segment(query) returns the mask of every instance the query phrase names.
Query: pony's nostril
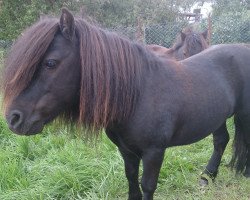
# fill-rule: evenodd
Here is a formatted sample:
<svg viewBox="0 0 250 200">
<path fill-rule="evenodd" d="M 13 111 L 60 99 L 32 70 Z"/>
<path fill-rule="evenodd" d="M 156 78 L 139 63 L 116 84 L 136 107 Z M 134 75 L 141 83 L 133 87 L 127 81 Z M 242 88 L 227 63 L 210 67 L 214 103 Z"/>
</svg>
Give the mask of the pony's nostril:
<svg viewBox="0 0 250 200">
<path fill-rule="evenodd" d="M 23 117 L 21 116 L 23 116 L 21 112 L 17 110 L 15 110 L 11 112 L 9 120 L 9 123 L 12 128 L 16 128 L 22 123 Z"/>
</svg>

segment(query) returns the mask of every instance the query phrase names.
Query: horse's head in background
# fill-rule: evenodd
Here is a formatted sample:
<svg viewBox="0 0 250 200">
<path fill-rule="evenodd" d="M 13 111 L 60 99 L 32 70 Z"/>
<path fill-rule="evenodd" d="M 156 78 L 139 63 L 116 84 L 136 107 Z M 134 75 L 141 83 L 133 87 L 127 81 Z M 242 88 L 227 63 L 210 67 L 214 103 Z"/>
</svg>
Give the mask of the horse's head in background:
<svg viewBox="0 0 250 200">
<path fill-rule="evenodd" d="M 208 29 L 203 32 L 196 32 L 189 28 L 184 31 L 181 31 L 177 38 L 175 43 L 171 48 L 167 48 L 162 46 L 153 44 L 147 45 L 147 48 L 154 52 L 158 56 L 172 59 L 181 60 L 192 56 L 199 53 L 209 47 L 207 40 L 208 33 Z"/>
<path fill-rule="evenodd" d="M 174 57 L 178 60 L 182 60 L 184 59 L 192 56 L 199 53 L 209 47 L 207 40 L 208 33 L 208 29 L 203 32 L 196 32 L 191 29 L 188 29 L 184 31 L 181 31 L 180 35 L 176 42 L 173 46 L 172 48 Z"/>
</svg>

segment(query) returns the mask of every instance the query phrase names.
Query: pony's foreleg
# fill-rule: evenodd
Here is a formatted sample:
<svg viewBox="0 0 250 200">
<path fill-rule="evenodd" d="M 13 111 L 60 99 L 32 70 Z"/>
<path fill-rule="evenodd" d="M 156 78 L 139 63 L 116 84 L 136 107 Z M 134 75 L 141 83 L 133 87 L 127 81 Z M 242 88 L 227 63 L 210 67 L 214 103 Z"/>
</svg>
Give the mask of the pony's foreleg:
<svg viewBox="0 0 250 200">
<path fill-rule="evenodd" d="M 227 144 L 228 144 L 229 139 L 229 135 L 226 127 L 226 123 L 225 122 L 222 126 L 213 133 L 213 138 L 214 150 L 212 155 L 206 167 L 201 176 L 200 183 L 200 185 L 207 185 L 208 183 L 209 178 L 211 178 L 213 181 L 217 175 L 219 166 L 221 161 L 221 159 Z"/>
<path fill-rule="evenodd" d="M 106 129 L 106 133 L 109 138 L 118 148 L 123 158 L 125 167 L 125 172 L 129 185 L 129 200 L 141 200 L 142 198 L 142 194 L 139 185 L 138 177 L 139 171 L 139 166 L 141 158 L 139 156 L 128 149 L 126 147 L 123 143 L 119 138 L 118 134 L 109 129 Z"/>
<path fill-rule="evenodd" d="M 152 149 L 147 149 L 147 151 L 144 151 L 143 154 L 142 158 L 143 164 L 142 186 L 144 200 L 152 200 L 153 198 L 154 191 L 155 191 L 157 186 L 157 182 L 160 170 L 164 156 L 165 149 L 161 149 L 151 148 Z"/>
<path fill-rule="evenodd" d="M 125 171 L 126 175 L 129 185 L 129 200 L 140 200 L 142 199 L 142 195 L 140 190 L 138 178 L 139 169 L 140 159 L 138 156 L 127 150 L 120 147 L 119 148 L 119 149 L 123 158 L 125 167 Z"/>
</svg>

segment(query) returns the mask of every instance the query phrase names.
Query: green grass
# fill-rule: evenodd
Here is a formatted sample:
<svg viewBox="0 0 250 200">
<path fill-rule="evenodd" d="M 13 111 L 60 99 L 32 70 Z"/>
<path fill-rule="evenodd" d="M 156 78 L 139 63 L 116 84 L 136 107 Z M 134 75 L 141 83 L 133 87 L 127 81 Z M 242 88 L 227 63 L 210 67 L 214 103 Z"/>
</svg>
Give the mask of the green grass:
<svg viewBox="0 0 250 200">
<path fill-rule="evenodd" d="M 54 126 L 47 127 L 42 134 L 28 137 L 18 136 L 11 133 L 8 129 L 2 116 L 0 122 L 0 200 L 59 199 L 127 199 L 127 182 L 124 173 L 123 162 L 121 157 L 115 146 L 110 142 L 103 133 L 101 141 L 94 144 L 85 142 L 73 133 L 68 133 L 65 129 Z M 234 173 L 226 167 L 231 157 L 230 144 L 228 147 L 223 158 L 218 176 L 215 183 L 204 189 L 200 188 L 198 184 L 198 178 L 200 173 L 206 164 L 212 152 L 212 137 L 209 137 L 195 144 L 181 147 L 175 147 L 167 149 L 164 162 L 161 171 L 158 183 L 158 188 L 155 193 L 155 198 L 160 200 L 167 199 L 185 200 L 188 199 L 207 199 L 225 200 L 238 199 L 245 200 L 250 199 L 250 181 L 241 176 L 235 177 Z M 233 132 L 232 121 L 228 121 L 229 132 Z"/>
<path fill-rule="evenodd" d="M 79 138 L 71 136 L 62 130 L 55 130 L 51 127 L 47 128 L 43 134 L 35 136 L 27 137 L 18 136 L 11 134 L 1 118 L 0 149 L 0 199 L 95 199 L 95 197 L 99 199 L 109 199 L 117 195 L 123 195 L 118 192 L 120 186 L 113 183 L 123 183 L 124 188 L 126 186 L 123 174 L 123 164 L 120 156 L 116 149 L 105 137 L 101 139 L 105 142 L 98 144 L 86 144 Z M 116 186 L 110 192 L 109 189 L 112 185 Z M 52 129 L 54 133 L 51 133 Z"/>
</svg>

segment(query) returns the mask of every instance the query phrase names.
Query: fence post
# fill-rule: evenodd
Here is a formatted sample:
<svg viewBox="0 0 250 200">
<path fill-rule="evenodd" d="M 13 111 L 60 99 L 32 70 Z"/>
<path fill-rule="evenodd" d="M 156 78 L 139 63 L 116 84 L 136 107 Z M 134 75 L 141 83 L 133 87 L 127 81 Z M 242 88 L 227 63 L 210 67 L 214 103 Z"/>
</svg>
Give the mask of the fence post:
<svg viewBox="0 0 250 200">
<path fill-rule="evenodd" d="M 208 15 L 208 35 L 207 40 L 209 47 L 211 45 L 211 41 L 212 29 L 211 14 L 210 12 Z"/>
<path fill-rule="evenodd" d="M 136 32 L 136 36 L 135 37 L 138 42 L 143 43 L 144 43 L 144 26 L 143 21 L 141 17 L 138 17 L 137 20 Z"/>
</svg>

